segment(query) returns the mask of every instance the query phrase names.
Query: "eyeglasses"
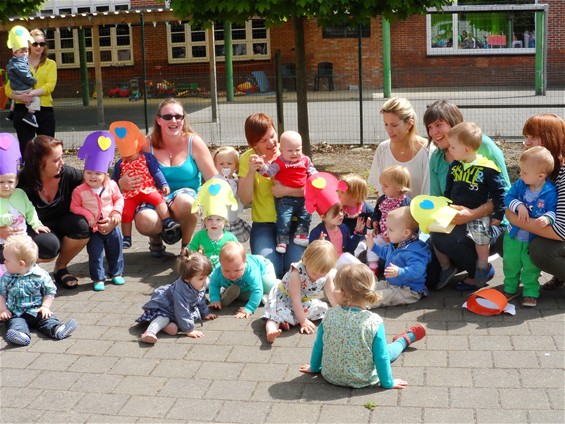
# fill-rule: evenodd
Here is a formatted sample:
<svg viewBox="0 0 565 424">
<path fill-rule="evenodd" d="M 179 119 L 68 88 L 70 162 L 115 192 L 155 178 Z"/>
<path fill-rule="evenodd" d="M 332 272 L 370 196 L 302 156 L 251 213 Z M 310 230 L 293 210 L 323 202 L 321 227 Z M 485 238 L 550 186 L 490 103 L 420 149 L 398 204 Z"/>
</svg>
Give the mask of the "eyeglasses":
<svg viewBox="0 0 565 424">
<path fill-rule="evenodd" d="M 179 121 L 184 119 L 184 115 L 178 114 L 166 114 L 162 115 L 158 115 L 158 116 L 167 121 L 171 121 L 173 118 Z"/>
<path fill-rule="evenodd" d="M 40 46 L 38 47 L 44 47 L 46 46 L 46 42 L 35 42 L 31 43 L 32 45 L 32 46 L 36 47 Z"/>
</svg>

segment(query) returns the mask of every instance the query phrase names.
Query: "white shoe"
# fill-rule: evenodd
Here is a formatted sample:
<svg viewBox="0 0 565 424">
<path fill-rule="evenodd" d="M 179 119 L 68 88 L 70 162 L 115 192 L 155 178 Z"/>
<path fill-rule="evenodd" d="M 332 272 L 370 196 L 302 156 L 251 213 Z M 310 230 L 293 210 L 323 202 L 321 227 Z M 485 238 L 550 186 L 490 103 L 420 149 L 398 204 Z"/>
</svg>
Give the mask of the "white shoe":
<svg viewBox="0 0 565 424">
<path fill-rule="evenodd" d="M 303 235 L 295 235 L 293 240 L 294 244 L 295 244 L 302 247 L 307 247 L 309 244 L 309 240 L 307 236 Z"/>
<path fill-rule="evenodd" d="M 146 331 L 145 331 L 140 338 L 140 341 L 146 343 L 151 344 L 155 344 L 158 340 L 157 336 L 152 332 Z"/>
<path fill-rule="evenodd" d="M 241 290 L 239 286 L 235 284 L 231 284 L 221 295 L 221 306 L 224 307 L 228 306 L 231 304 L 240 296 Z"/>
<path fill-rule="evenodd" d="M 286 253 L 287 249 L 287 244 L 285 243 L 280 243 L 276 245 L 276 252 L 283 254 Z"/>
</svg>

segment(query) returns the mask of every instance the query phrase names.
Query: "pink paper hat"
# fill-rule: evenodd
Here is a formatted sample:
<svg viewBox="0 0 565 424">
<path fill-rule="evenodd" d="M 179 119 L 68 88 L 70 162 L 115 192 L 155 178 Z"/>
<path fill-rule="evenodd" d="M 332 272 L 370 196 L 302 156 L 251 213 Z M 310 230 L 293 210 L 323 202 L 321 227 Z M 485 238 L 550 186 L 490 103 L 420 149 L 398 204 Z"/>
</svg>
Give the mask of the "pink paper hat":
<svg viewBox="0 0 565 424">
<path fill-rule="evenodd" d="M 108 169 L 114 158 L 115 152 L 115 142 L 114 137 L 109 131 L 96 131 L 87 136 L 82 146 L 77 153 L 78 158 L 85 161 L 84 169 L 97 172 L 107 173 Z"/>
<path fill-rule="evenodd" d="M 305 206 L 308 212 L 312 213 L 316 210 L 320 216 L 324 215 L 333 205 L 340 202 L 340 199 L 337 193 L 338 188 L 343 191 L 347 190 L 346 183 L 337 179 L 337 177 L 332 174 L 324 172 L 319 172 L 309 177 L 306 183 L 304 191 L 305 202 Z"/>
<path fill-rule="evenodd" d="M 21 160 L 21 154 L 18 140 L 10 133 L 0 133 L 0 175 L 9 174 L 17 174 Z"/>
<path fill-rule="evenodd" d="M 127 121 L 115 121 L 110 126 L 110 132 L 114 135 L 117 147 L 121 157 L 128 157 L 140 152 L 146 141 L 146 137 L 144 135 L 134 123 Z"/>
</svg>

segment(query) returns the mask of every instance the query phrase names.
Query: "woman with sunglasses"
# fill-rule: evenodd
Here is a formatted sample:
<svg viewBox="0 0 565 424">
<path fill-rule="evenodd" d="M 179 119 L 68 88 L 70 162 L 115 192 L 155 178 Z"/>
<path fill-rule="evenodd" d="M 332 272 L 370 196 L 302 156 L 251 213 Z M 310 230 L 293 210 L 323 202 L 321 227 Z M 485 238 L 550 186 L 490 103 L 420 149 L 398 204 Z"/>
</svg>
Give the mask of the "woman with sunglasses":
<svg viewBox="0 0 565 424">
<path fill-rule="evenodd" d="M 31 72 L 37 81 L 33 89 L 28 91 L 27 93 L 19 94 L 14 93 L 10 87 L 9 83 L 5 86 L 6 95 L 16 101 L 13 118 L 13 125 L 16 131 L 22 154 L 26 151 L 25 147 L 27 143 L 37 135 L 47 135 L 54 138 L 55 132 L 55 119 L 53 107 L 53 100 L 51 95 L 57 83 L 57 66 L 55 62 L 47 57 L 47 47 L 45 39 L 45 34 L 39 29 L 34 29 L 29 33 L 35 41 L 30 43 L 28 60 Z M 28 112 L 26 105 L 30 103 L 35 95 L 40 98 L 40 110 L 35 112 L 38 127 L 36 128 L 24 122 L 23 119 Z"/>
<path fill-rule="evenodd" d="M 189 244 L 197 223 L 197 214 L 191 212 L 191 208 L 201 184 L 202 176 L 207 180 L 218 174 L 207 146 L 200 136 L 194 132 L 188 124 L 182 104 L 174 99 L 170 98 L 162 101 L 158 107 L 153 131 L 148 138 L 149 143 L 143 148 L 155 156 L 170 188 L 170 194 L 165 198 L 172 218 L 181 225 L 182 241 L 181 250 Z M 155 210 L 149 206 L 139 207 L 135 219 L 136 229 L 142 234 L 150 237 L 150 251 L 152 256 L 164 256 L 165 248 L 161 236 L 162 228 L 161 221 Z M 124 175 L 119 180 L 120 187 L 124 190 L 135 190 L 141 183 L 141 176 L 131 177 Z M 169 244 L 173 244 L 179 241 L 168 236 L 165 241 Z"/>
</svg>

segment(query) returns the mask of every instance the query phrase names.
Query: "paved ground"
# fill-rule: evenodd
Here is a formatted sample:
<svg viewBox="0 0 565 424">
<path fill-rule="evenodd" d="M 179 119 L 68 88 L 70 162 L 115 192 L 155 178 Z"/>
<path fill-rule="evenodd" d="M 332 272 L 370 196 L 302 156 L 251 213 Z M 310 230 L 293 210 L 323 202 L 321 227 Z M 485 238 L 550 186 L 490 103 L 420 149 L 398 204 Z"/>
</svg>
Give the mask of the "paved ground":
<svg viewBox="0 0 565 424">
<path fill-rule="evenodd" d="M 393 365 L 393 376 L 409 381 L 409 387 L 402 391 L 371 388 L 354 390 L 330 385 L 321 378 L 300 374 L 297 367 L 308 361 L 314 336 L 299 335 L 294 329 L 280 337 L 273 346 L 266 343 L 261 308 L 248 320 L 237 320 L 231 316 L 236 306 L 221 311 L 218 320 L 204 323 L 205 338 L 198 339 L 162 335 L 154 347 L 136 341 L 144 328 L 133 324 L 155 287 L 174 281 L 174 254 L 178 254 L 179 245 L 169 247 L 170 255 L 159 260 L 148 256 L 147 241 L 136 233 L 133 246 L 125 255 L 127 285 L 118 287 L 110 284 L 104 292 L 95 293 L 89 283 L 86 253 L 81 254 L 69 268 L 81 279 L 80 289 L 73 291 L 60 291 L 52 309 L 61 320 L 75 318 L 80 325 L 70 338 L 60 341 L 48 339 L 34 332 L 29 347 L 14 347 L 0 340 L 1 382 L 1 422 L 81 423 L 108 422 L 300 422 L 505 423 L 564 423 L 564 329 L 565 292 L 544 293 L 536 309 L 518 307 L 517 315 L 486 317 L 473 314 L 461 308 L 466 296 L 447 287 L 412 306 L 379 310 L 385 321 L 388 339 L 416 322 L 422 322 L 428 330 L 428 336 L 408 349 Z M 490 286 L 501 285 L 501 260 L 496 260 L 497 275 Z"/>
</svg>

